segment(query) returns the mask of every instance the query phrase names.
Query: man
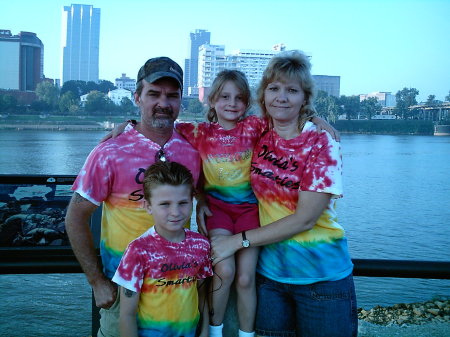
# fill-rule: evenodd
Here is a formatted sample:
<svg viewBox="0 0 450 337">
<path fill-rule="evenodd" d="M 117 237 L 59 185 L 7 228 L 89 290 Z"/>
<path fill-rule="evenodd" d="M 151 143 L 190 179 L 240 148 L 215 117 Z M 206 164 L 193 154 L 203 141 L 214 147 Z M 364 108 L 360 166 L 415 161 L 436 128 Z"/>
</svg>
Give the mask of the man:
<svg viewBox="0 0 450 337">
<path fill-rule="evenodd" d="M 101 318 L 98 336 L 119 336 L 118 322 L 119 314 L 119 300 L 117 287 L 111 280 L 119 264 L 121 257 L 129 242 L 141 235 L 153 224 L 153 220 L 146 210 L 142 186 L 142 181 L 145 169 L 156 161 L 176 161 L 188 167 L 197 182 L 200 169 L 200 159 L 197 152 L 174 130 L 174 123 L 180 111 L 182 87 L 182 70 L 176 62 L 167 57 L 151 58 L 140 68 L 137 78 L 137 85 L 134 98 L 141 111 L 141 122 L 134 128 L 129 125 L 121 135 L 98 145 L 89 155 L 73 186 L 74 193 L 68 208 L 66 218 L 66 229 L 74 252 L 93 290 L 96 304 L 100 309 Z M 102 259 L 102 264 L 98 261 L 89 226 L 89 220 L 94 211 L 103 202 L 101 229 L 100 251 Z"/>
</svg>

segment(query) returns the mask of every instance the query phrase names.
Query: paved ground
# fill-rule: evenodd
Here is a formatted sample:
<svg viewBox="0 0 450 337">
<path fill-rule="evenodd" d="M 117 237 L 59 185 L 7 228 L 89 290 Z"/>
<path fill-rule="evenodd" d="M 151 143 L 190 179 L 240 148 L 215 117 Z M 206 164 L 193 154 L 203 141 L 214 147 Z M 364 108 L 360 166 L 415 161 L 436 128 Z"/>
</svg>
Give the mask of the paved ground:
<svg viewBox="0 0 450 337">
<path fill-rule="evenodd" d="M 358 337 L 450 337 L 450 323 L 432 323 L 421 325 L 409 325 L 397 326 L 399 325 L 382 326 L 373 324 L 359 320 L 359 330 Z"/>
</svg>

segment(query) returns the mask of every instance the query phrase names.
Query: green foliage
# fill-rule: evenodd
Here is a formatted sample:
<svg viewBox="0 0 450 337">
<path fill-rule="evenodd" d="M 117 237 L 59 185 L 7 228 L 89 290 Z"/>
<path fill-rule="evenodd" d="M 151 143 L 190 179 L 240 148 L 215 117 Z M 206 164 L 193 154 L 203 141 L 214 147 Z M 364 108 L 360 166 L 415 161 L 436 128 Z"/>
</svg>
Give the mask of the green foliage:
<svg viewBox="0 0 450 337">
<path fill-rule="evenodd" d="M 368 97 L 367 99 L 363 100 L 360 104 L 361 111 L 366 117 L 369 121 L 372 117 L 372 116 L 377 115 L 381 113 L 382 108 L 378 101 L 375 97 Z"/>
<path fill-rule="evenodd" d="M 59 111 L 62 113 L 76 114 L 80 111 L 79 104 L 79 97 L 74 95 L 73 91 L 68 91 L 61 95 L 59 102 Z"/>
<path fill-rule="evenodd" d="M 341 113 L 339 114 L 345 114 L 347 120 L 356 119 L 360 111 L 360 101 L 359 96 L 353 95 L 355 96 L 348 96 L 342 95 L 337 102 L 337 103 L 340 108 L 339 112 Z"/>
<path fill-rule="evenodd" d="M 125 113 L 130 114 L 137 111 L 137 107 L 135 107 L 132 101 L 127 97 L 123 97 L 120 104 L 121 111 L 122 111 Z"/>
<path fill-rule="evenodd" d="M 17 99 L 14 97 L 10 95 L 0 95 L 0 112 L 4 113 L 7 112 L 15 112 L 15 111 L 17 108 Z"/>
<path fill-rule="evenodd" d="M 315 100 L 315 106 L 318 116 L 322 117 L 322 118 L 331 122 L 335 122 L 337 119 L 339 111 L 339 108 L 337 103 L 337 99 L 333 96 L 329 96 L 327 92 L 319 90 L 318 94 Z"/>
<path fill-rule="evenodd" d="M 449 93 L 445 98 L 445 100 L 446 102 L 450 102 L 450 91 L 449 89 Z"/>
<path fill-rule="evenodd" d="M 85 107 L 85 111 L 95 113 L 106 112 L 111 109 L 111 105 L 109 104 L 113 104 L 111 101 L 105 94 L 98 91 L 93 91 L 88 94 L 88 95 L 86 99 Z"/>
<path fill-rule="evenodd" d="M 48 105 L 48 109 L 53 110 L 56 106 L 58 103 L 59 96 L 59 92 L 58 88 L 51 83 L 46 81 L 44 81 L 37 84 L 35 92 L 39 100 L 46 103 Z"/>
<path fill-rule="evenodd" d="M 197 99 L 191 99 L 189 102 L 187 110 L 192 113 L 197 114 L 203 114 L 204 110 L 204 107 L 202 103 Z"/>
<path fill-rule="evenodd" d="M 410 119 L 412 116 L 412 112 L 408 109 L 410 106 L 417 105 L 416 97 L 419 93 L 418 89 L 412 88 L 406 88 L 406 87 L 396 93 L 396 106 L 394 110 L 395 114 L 403 119 Z"/>
<path fill-rule="evenodd" d="M 381 134 L 409 134 L 432 135 L 434 131 L 434 127 L 432 121 L 414 120 L 340 120 L 332 125 L 339 131 L 345 133 Z"/>
</svg>

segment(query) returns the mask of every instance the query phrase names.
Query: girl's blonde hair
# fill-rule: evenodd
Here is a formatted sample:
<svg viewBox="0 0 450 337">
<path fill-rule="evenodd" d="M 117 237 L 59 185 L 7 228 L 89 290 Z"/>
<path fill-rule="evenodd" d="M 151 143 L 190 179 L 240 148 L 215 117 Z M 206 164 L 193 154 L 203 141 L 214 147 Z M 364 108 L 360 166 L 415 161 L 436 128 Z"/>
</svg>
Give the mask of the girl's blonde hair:
<svg viewBox="0 0 450 337">
<path fill-rule="evenodd" d="M 209 108 L 206 117 L 209 122 L 218 122 L 217 113 L 214 107 L 224 86 L 227 81 L 234 83 L 242 94 L 242 99 L 246 107 L 246 112 L 248 111 L 251 105 L 251 93 L 249 85 L 245 74 L 240 71 L 236 70 L 223 70 L 217 75 L 212 84 L 208 98 L 208 102 Z M 245 112 L 244 114 L 241 118 L 245 118 Z"/>
<path fill-rule="evenodd" d="M 268 114 L 266 109 L 264 99 L 265 101 L 264 92 L 270 82 L 281 81 L 291 80 L 298 81 L 305 95 L 305 101 L 299 112 L 297 124 L 299 131 L 302 130 L 306 122 L 312 118 L 316 112 L 313 102 L 315 94 L 315 86 L 313 78 L 311 74 L 311 64 L 307 56 L 303 53 L 296 50 L 279 53 L 273 57 L 264 71 L 260 84 L 257 90 L 257 101 L 261 109 L 262 115 L 267 118 L 272 125 L 272 119 Z"/>
</svg>

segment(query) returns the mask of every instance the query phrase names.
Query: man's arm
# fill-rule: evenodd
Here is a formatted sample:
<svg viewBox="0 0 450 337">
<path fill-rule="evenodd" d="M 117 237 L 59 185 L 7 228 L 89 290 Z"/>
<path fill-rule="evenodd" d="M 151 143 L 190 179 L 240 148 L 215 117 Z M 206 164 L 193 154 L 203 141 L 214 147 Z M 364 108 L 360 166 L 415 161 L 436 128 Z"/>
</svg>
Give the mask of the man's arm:
<svg viewBox="0 0 450 337">
<path fill-rule="evenodd" d="M 97 257 L 92 235 L 89 225 L 89 221 L 97 206 L 75 192 L 69 204 L 65 220 L 66 231 L 70 241 L 73 251 L 79 262 L 94 292 L 95 301 L 97 306 L 101 308 L 109 308 L 115 301 L 117 294 L 117 286 L 109 280 L 104 274 L 102 270 L 101 264 Z"/>
<path fill-rule="evenodd" d="M 138 332 L 136 316 L 140 295 L 141 294 L 125 288 L 120 287 L 121 294 L 120 305 L 120 310 L 119 323 L 121 336 L 132 337 L 138 337 Z"/>
</svg>

